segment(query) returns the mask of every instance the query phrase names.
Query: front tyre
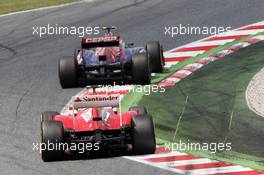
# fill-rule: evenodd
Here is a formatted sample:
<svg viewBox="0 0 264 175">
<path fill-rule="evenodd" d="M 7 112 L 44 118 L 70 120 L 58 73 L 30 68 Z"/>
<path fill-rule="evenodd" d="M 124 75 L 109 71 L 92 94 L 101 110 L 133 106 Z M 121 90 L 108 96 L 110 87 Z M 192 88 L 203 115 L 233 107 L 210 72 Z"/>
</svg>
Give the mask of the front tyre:
<svg viewBox="0 0 264 175">
<path fill-rule="evenodd" d="M 162 73 L 164 69 L 165 62 L 164 61 L 163 55 L 163 51 L 162 47 L 158 41 L 151 41 L 146 44 L 146 52 L 148 53 L 150 61 L 151 69 L 152 67 L 152 72 L 158 73 Z"/>
</svg>

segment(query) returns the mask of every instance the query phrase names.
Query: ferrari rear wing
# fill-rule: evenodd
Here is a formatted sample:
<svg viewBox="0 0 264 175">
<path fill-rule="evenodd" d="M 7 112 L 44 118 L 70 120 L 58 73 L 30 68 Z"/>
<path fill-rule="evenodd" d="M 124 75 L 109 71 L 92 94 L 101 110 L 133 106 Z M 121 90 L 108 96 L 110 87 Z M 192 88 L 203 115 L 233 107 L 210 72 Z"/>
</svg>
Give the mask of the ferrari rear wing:
<svg viewBox="0 0 264 175">
<path fill-rule="evenodd" d="M 119 106 L 120 94 L 100 94 L 96 95 L 88 95 L 75 97 L 74 101 L 73 102 L 73 106 L 75 109 L 82 108 L 102 107 L 115 107 Z"/>
</svg>

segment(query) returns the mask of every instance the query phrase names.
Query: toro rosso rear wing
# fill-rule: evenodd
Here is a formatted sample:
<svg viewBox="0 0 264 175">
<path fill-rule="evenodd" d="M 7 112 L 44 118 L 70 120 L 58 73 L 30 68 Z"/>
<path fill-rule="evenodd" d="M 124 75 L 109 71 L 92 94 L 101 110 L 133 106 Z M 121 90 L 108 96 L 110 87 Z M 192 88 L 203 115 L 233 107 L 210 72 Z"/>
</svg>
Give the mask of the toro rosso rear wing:
<svg viewBox="0 0 264 175">
<path fill-rule="evenodd" d="M 82 41 L 82 48 L 86 48 L 103 47 L 110 47 L 119 46 L 120 40 L 120 36 L 116 36 L 108 35 L 108 36 L 93 38 L 83 38 Z"/>
</svg>

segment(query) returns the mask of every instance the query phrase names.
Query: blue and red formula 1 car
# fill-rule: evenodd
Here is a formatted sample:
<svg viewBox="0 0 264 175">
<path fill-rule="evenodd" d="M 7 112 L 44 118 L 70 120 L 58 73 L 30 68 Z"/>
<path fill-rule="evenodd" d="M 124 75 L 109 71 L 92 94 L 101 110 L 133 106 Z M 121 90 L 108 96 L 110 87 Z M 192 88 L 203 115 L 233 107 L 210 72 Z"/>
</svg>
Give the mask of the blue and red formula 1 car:
<svg viewBox="0 0 264 175">
<path fill-rule="evenodd" d="M 149 84 L 151 79 L 151 72 L 159 73 L 163 72 L 165 62 L 164 61 L 162 46 L 156 41 L 148 42 L 145 47 L 132 47 L 134 43 L 124 43 L 120 36 L 116 36 L 112 35 L 111 31 L 115 27 L 102 27 L 107 31 L 104 36 L 95 38 L 83 38 L 81 44 L 82 46 L 80 50 L 76 50 L 73 58 L 63 58 L 59 60 L 59 75 L 60 83 L 63 88 L 70 88 L 95 84 L 109 84 L 118 83 L 141 84 Z"/>
<path fill-rule="evenodd" d="M 81 150 L 89 155 L 92 153 L 103 153 L 119 151 L 129 152 L 135 154 L 150 154 L 155 152 L 156 146 L 154 127 L 151 115 L 147 111 L 145 107 L 131 107 L 128 111 L 122 112 L 119 108 L 119 100 L 120 96 L 119 92 L 99 92 L 94 88 L 93 90 L 89 89 L 83 95 L 79 96 L 73 97 L 72 102 L 67 112 L 61 114 L 49 111 L 42 113 L 41 120 L 41 145 L 46 146 L 41 150 L 41 154 L 43 161 L 53 161 L 63 159 L 65 154 L 79 154 L 78 145 L 84 144 L 88 146 L 89 149 Z M 53 146 L 53 149 L 48 149 L 49 144 Z"/>
</svg>

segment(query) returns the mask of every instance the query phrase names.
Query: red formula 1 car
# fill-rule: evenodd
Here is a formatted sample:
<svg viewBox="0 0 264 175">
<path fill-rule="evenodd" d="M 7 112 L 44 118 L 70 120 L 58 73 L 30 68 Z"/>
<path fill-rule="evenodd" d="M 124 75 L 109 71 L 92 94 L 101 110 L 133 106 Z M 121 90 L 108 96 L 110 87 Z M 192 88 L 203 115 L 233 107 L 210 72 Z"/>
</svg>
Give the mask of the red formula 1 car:
<svg viewBox="0 0 264 175">
<path fill-rule="evenodd" d="M 133 47 L 133 43 L 125 43 L 120 36 L 114 35 L 109 31 L 115 27 L 107 27 L 103 28 L 108 31 L 104 36 L 93 38 L 83 38 L 81 44 L 81 49 L 77 49 L 73 57 L 59 59 L 59 77 L 62 88 L 71 88 L 95 84 L 111 84 L 115 83 L 142 84 L 149 84 L 151 80 L 151 72 L 159 73 L 163 72 L 165 63 L 164 60 L 162 47 L 158 41 L 147 42 L 146 47 Z"/>
<path fill-rule="evenodd" d="M 84 153 L 88 154 L 95 153 L 103 153 L 121 151 L 129 152 L 133 154 L 147 154 L 154 153 L 156 147 L 154 127 L 152 117 L 147 111 L 145 107 L 132 107 L 126 112 L 120 112 L 118 107 L 119 103 L 120 94 L 115 92 L 96 92 L 95 87 L 93 91 L 87 90 L 86 94 L 72 99 L 73 103 L 67 114 L 58 114 L 60 113 L 50 111 L 42 113 L 41 118 L 41 153 L 43 161 L 52 161 L 62 159 L 65 154 L 76 154 Z"/>
</svg>

